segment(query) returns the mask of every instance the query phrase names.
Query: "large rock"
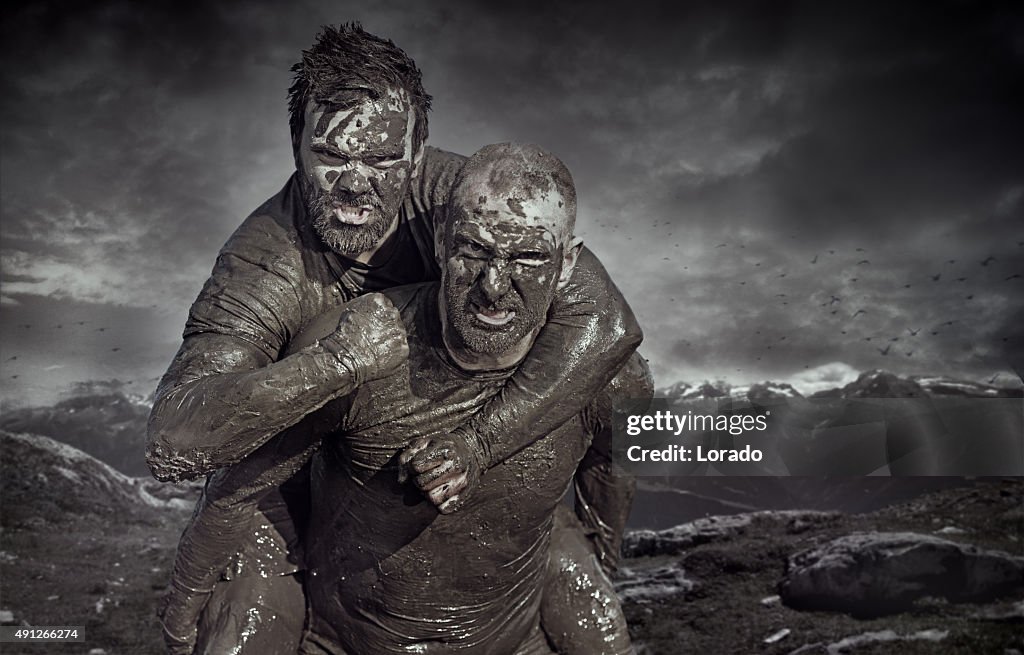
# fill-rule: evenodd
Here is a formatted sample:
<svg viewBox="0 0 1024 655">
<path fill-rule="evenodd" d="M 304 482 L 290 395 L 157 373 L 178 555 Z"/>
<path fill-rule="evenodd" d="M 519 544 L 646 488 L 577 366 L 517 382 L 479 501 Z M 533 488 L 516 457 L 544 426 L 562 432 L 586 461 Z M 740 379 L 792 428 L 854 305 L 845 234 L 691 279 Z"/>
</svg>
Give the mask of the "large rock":
<svg viewBox="0 0 1024 655">
<path fill-rule="evenodd" d="M 637 530 L 629 532 L 624 536 L 622 549 L 624 557 L 634 557 L 676 555 L 694 546 L 728 538 L 741 534 L 755 521 L 760 523 L 785 525 L 788 530 L 800 530 L 803 523 L 812 522 L 830 521 L 837 517 L 837 513 L 797 510 L 765 511 L 733 515 L 705 517 L 661 531 L 645 530 Z"/>
<path fill-rule="evenodd" d="M 1024 590 L 1024 558 L 997 551 L 987 551 L 932 536 L 912 533 L 858 533 L 842 537 L 816 548 L 800 552 L 790 557 L 785 578 L 778 588 L 785 604 L 798 609 L 837 610 L 860 616 L 876 616 L 904 610 L 921 597 L 942 597 L 955 602 L 985 602 L 1003 595 Z"/>
<path fill-rule="evenodd" d="M 634 569 L 626 567 L 619 571 L 619 575 L 614 583 L 614 587 L 619 597 L 624 601 L 636 602 L 641 604 L 687 593 L 691 591 L 697 586 L 696 582 L 688 578 L 684 569 L 678 562 L 664 566 L 651 569 Z"/>
</svg>

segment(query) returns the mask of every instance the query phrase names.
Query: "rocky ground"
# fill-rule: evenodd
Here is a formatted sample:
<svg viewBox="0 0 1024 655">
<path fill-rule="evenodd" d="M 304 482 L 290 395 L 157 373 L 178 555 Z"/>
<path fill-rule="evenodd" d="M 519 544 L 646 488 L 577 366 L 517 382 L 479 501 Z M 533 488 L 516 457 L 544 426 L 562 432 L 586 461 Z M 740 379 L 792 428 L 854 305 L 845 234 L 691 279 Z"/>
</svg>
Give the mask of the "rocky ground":
<svg viewBox="0 0 1024 655">
<path fill-rule="evenodd" d="M 1024 552 L 1024 481 L 1016 478 L 972 481 L 864 513 L 770 510 L 699 519 L 670 531 L 633 531 L 628 540 L 623 576 L 617 581 L 638 652 L 647 654 L 704 653 L 966 653 L 1024 653 L 1024 590 L 1011 573 Z M 165 588 L 175 546 L 197 488 L 174 488 L 123 475 L 81 452 L 48 439 L 0 432 L 2 519 L 0 558 L 3 594 L 0 598 L 0 624 L 85 626 L 85 644 L 3 645 L 3 653 L 161 653 L 155 607 Z M 868 600 L 882 612 L 795 609 L 779 596 L 790 558 L 844 536 L 861 533 L 912 533 L 976 547 L 981 555 L 1001 550 L 997 565 L 976 566 L 953 551 L 932 549 L 920 556 L 903 546 L 895 571 L 882 574 L 883 555 L 842 565 L 861 589 L 888 588 L 888 576 L 905 577 L 904 586 L 916 590 L 893 606 Z M 980 594 L 962 603 L 955 590 L 970 587 L 978 580 L 1001 593 L 993 599 Z M 812 555 L 796 561 L 819 562 Z M 834 571 L 826 579 L 843 580 Z"/>
<path fill-rule="evenodd" d="M 697 521 L 674 533 L 634 533 L 628 544 L 641 556 L 624 560 L 627 569 L 618 583 L 633 636 L 640 653 L 762 653 L 769 655 L 796 653 L 902 653 L 1010 654 L 1024 652 L 1024 575 L 997 572 L 995 580 L 1008 585 L 998 597 L 981 602 L 954 602 L 941 596 L 969 586 L 963 567 L 948 559 L 929 571 L 908 571 L 920 592 L 895 607 L 884 607 L 883 598 L 874 599 L 880 616 L 858 616 L 839 610 L 792 609 L 780 597 L 780 582 L 787 579 L 787 563 L 793 555 L 855 533 L 913 533 L 1007 554 L 1009 561 L 1024 567 L 1024 482 L 1020 479 L 975 481 L 967 486 L 926 494 L 912 501 L 864 514 L 784 512 L 772 511 Z M 873 575 L 870 565 L 854 572 L 855 582 L 866 583 Z M 891 572 L 881 575 L 881 587 L 891 587 Z"/>
</svg>

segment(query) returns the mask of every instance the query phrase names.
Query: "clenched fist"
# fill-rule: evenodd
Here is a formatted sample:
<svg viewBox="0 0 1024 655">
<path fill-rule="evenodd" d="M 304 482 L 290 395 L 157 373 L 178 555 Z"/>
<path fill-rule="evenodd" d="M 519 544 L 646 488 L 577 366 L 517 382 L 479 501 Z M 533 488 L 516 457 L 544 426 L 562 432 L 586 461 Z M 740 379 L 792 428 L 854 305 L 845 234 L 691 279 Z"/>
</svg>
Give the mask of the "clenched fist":
<svg viewBox="0 0 1024 655">
<path fill-rule="evenodd" d="M 382 378 L 394 372 L 407 360 L 409 352 L 405 329 L 398 311 L 387 297 L 379 293 L 371 293 L 359 297 L 346 304 L 339 318 L 337 327 L 333 333 L 320 340 L 321 345 L 336 356 L 352 373 L 357 384 Z"/>
<path fill-rule="evenodd" d="M 475 435 L 456 432 L 450 435 L 435 437 L 422 437 L 412 442 L 399 456 L 399 482 L 403 483 L 409 479 L 425 494 L 441 513 L 452 513 L 462 505 L 465 493 L 477 483 L 484 468 L 484 454 L 475 441 Z"/>
</svg>

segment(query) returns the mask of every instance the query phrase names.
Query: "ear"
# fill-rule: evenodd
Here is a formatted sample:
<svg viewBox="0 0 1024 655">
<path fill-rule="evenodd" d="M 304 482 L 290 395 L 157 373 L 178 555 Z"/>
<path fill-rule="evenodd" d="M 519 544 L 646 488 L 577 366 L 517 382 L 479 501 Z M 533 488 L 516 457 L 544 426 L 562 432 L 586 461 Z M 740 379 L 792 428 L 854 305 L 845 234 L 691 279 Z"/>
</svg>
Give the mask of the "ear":
<svg viewBox="0 0 1024 655">
<path fill-rule="evenodd" d="M 563 255 L 561 271 L 556 288 L 561 289 L 569 282 L 575 265 L 583 245 L 583 239 L 574 235 L 565 249 Z"/>
</svg>

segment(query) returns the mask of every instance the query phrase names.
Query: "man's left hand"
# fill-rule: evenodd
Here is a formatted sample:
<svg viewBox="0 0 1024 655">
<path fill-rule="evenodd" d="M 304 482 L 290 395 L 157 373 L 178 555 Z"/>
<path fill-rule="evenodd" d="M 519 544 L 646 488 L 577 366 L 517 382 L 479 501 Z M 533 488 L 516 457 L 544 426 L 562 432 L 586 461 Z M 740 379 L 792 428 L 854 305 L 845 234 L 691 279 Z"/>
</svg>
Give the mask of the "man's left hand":
<svg viewBox="0 0 1024 655">
<path fill-rule="evenodd" d="M 482 470 L 483 454 L 459 433 L 440 437 L 422 437 L 412 442 L 399 456 L 399 482 L 403 483 L 411 478 L 414 485 L 422 491 L 441 513 L 447 514 L 456 511 L 462 506 L 465 495 L 479 480 Z"/>
</svg>

